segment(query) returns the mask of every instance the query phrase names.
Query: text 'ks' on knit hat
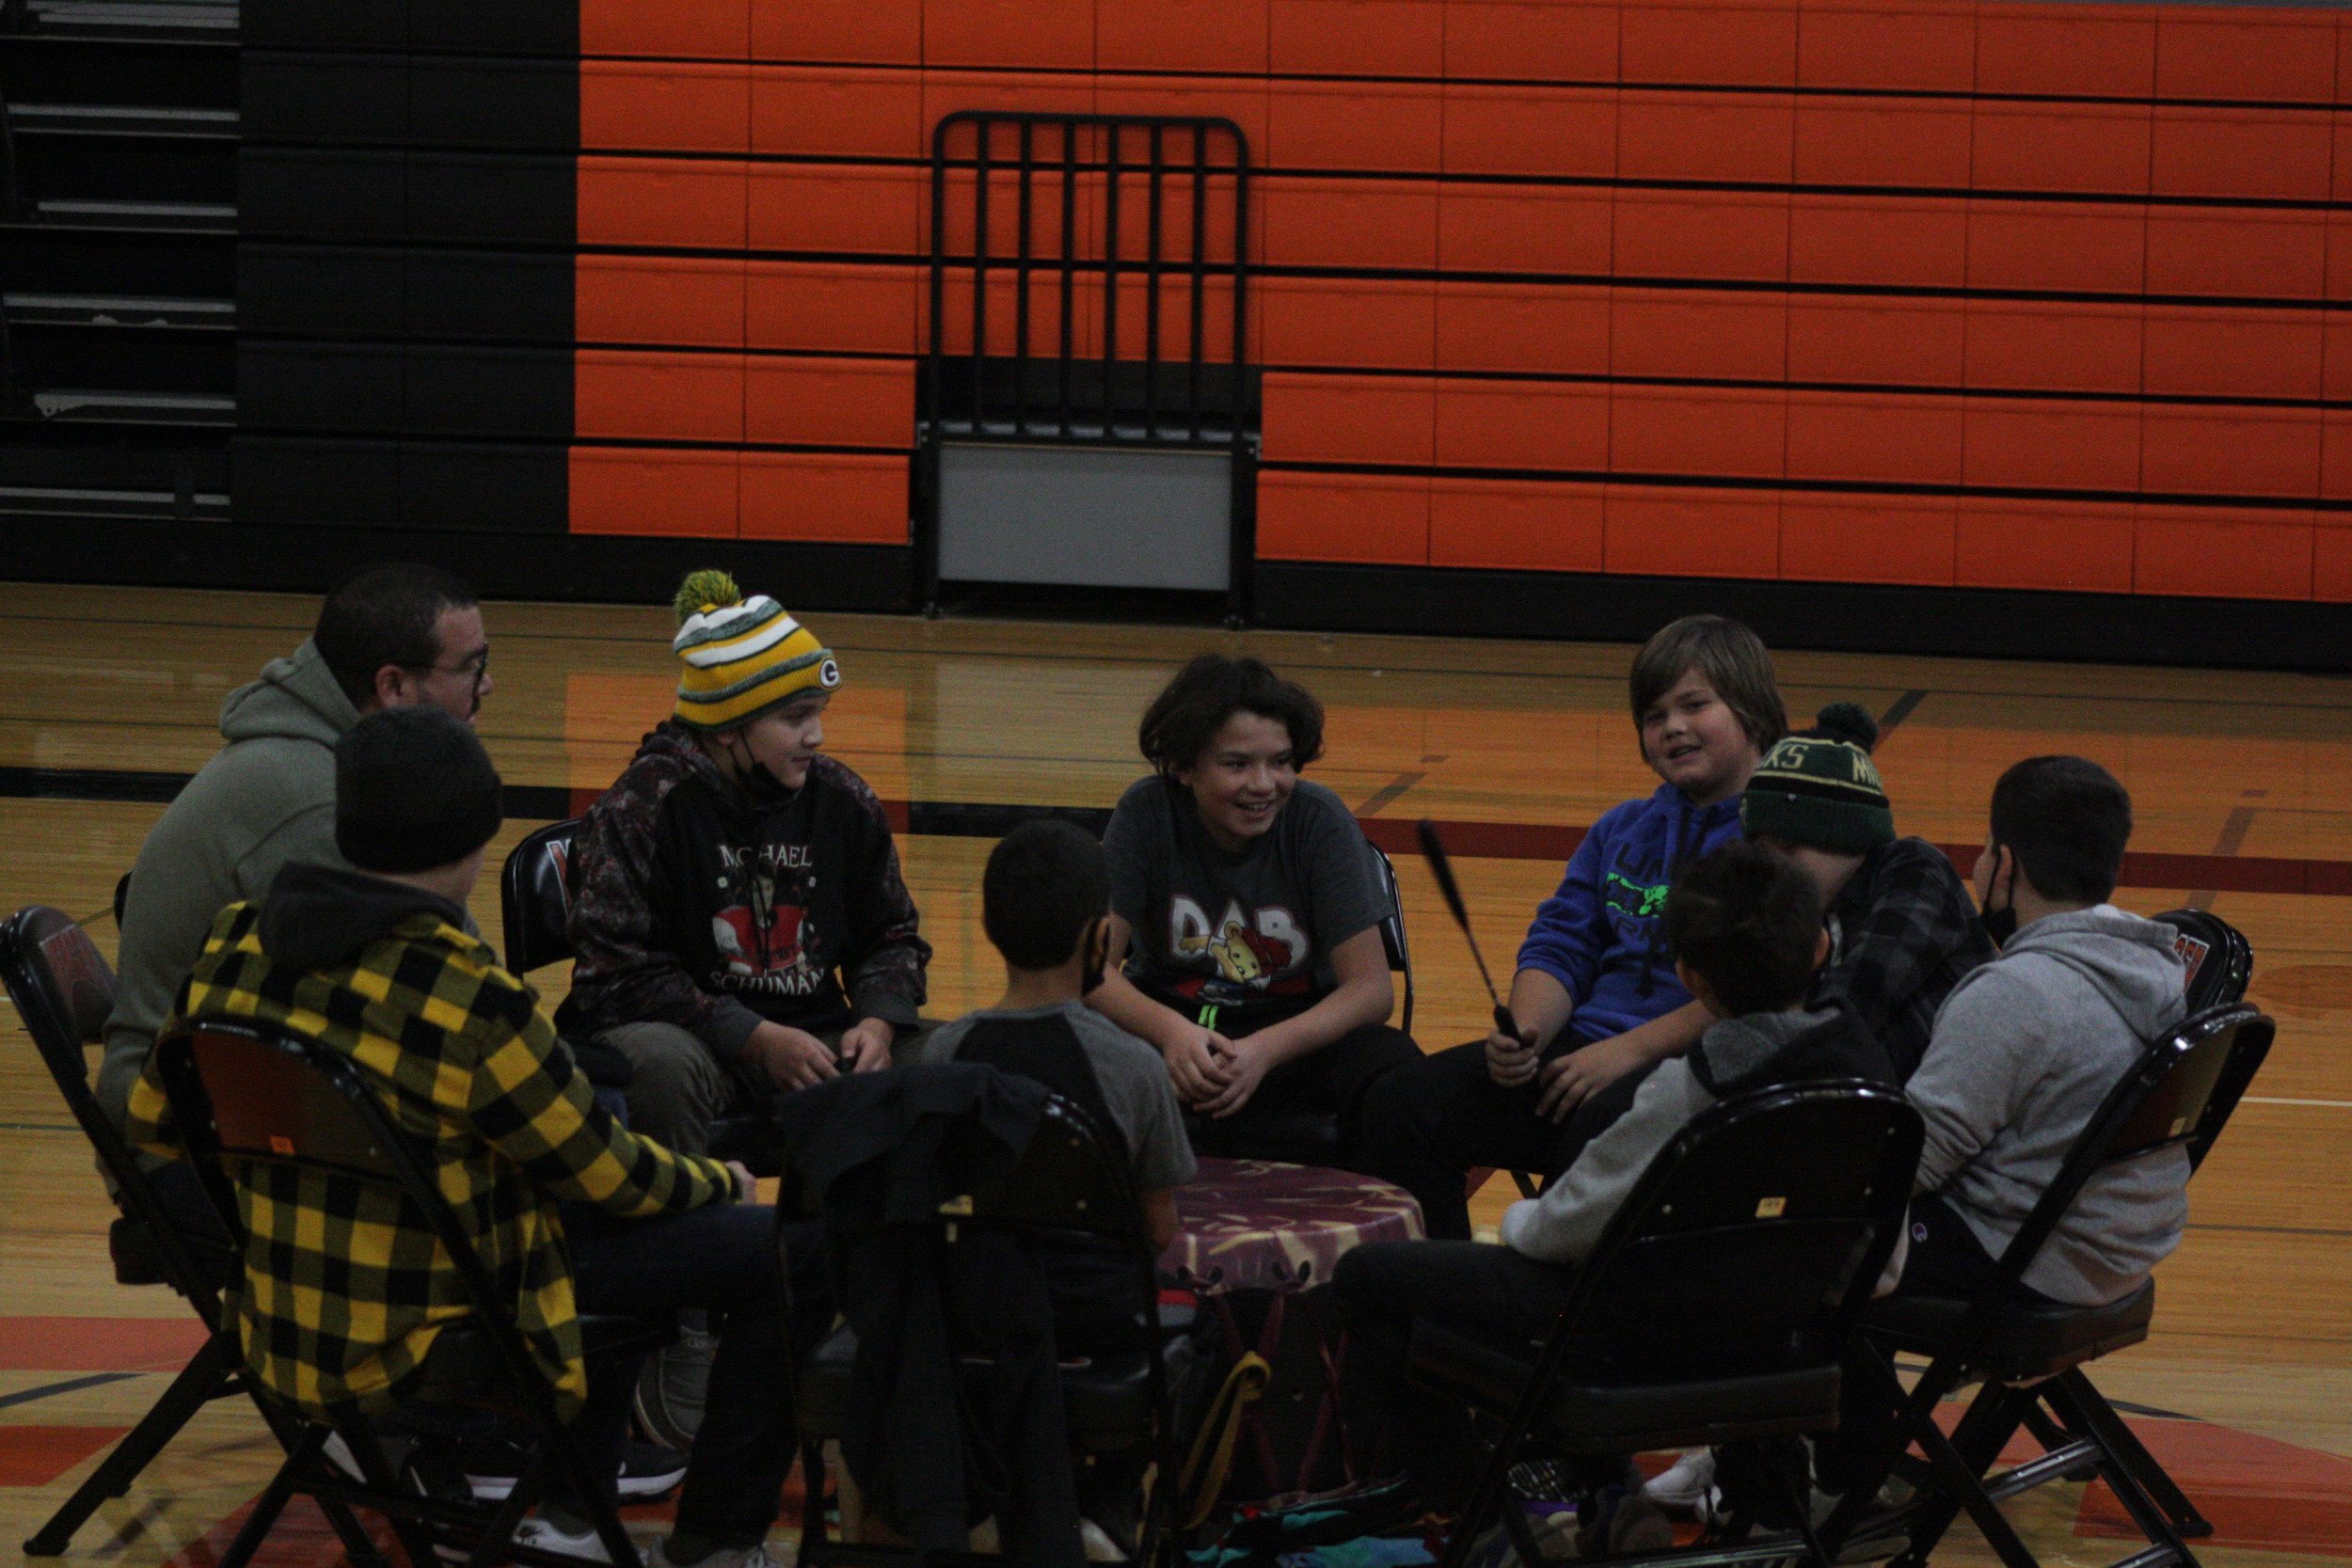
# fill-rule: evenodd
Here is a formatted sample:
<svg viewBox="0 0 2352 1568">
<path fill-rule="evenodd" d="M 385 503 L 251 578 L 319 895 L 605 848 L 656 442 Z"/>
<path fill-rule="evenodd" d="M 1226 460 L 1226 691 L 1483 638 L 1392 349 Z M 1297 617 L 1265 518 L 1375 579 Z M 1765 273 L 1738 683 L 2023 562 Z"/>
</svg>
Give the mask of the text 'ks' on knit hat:
<svg viewBox="0 0 2352 1568">
<path fill-rule="evenodd" d="M 1812 729 L 1784 737 L 1770 750 L 1750 778 L 1740 800 L 1741 830 L 1749 839 L 1768 837 L 1821 849 L 1860 854 L 1894 840 L 1895 831 L 1888 799 L 1869 753 L 1879 735 L 1877 723 L 1859 705 L 1841 702 L 1821 709 Z"/>
<path fill-rule="evenodd" d="M 672 646 L 684 664 L 674 714 L 677 721 L 698 731 L 718 732 L 738 727 L 808 690 L 830 692 L 840 685 L 840 670 L 831 651 L 772 599 L 759 594 L 745 600 L 733 578 L 722 570 L 700 570 L 688 576 L 674 600 L 679 626 Z"/>
<path fill-rule="evenodd" d="M 501 826 L 501 782 L 474 729 L 436 705 L 423 705 L 379 710 L 364 717 L 336 743 L 336 843 L 344 859 L 360 871 L 399 874 L 423 871 L 458 862 L 486 845 Z"/>
</svg>

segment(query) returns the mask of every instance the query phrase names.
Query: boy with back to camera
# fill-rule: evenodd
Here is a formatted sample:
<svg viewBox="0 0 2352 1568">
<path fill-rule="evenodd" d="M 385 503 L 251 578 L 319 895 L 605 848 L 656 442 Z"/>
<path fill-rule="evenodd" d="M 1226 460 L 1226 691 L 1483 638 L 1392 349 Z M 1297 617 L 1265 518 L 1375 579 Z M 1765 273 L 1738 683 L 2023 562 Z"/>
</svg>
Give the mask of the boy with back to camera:
<svg viewBox="0 0 2352 1568">
<path fill-rule="evenodd" d="M 980 1062 L 1038 1080 L 1079 1105 L 1123 1150 L 1130 1164 L 1153 1251 L 1163 1250 L 1178 1228 L 1172 1190 L 1192 1180 L 1197 1165 L 1183 1127 L 1181 1108 L 1159 1052 L 1083 1004 L 1103 976 L 1108 910 L 1108 867 L 1102 846 L 1072 823 L 1039 821 L 1019 825 L 993 849 L 983 875 L 983 928 L 1005 961 L 1006 990 L 997 1004 L 935 1028 L 918 1051 L 918 1060 Z"/>
<path fill-rule="evenodd" d="M 1165 1250 L 1179 1227 L 1172 1190 L 1193 1179 L 1196 1167 L 1175 1091 L 1159 1052 L 1088 1006 L 1082 999 L 1102 982 L 1108 936 L 1109 874 L 1104 849 L 1091 836 L 1066 821 L 1036 821 L 1018 826 L 992 850 L 983 876 L 983 928 L 1005 960 L 1006 989 L 997 1004 L 935 1028 L 917 1051 L 919 1060 L 977 1062 L 1041 1082 L 1082 1109 L 1128 1163 L 1153 1256 Z M 1057 1348 L 1065 1356 L 1131 1344 L 1135 1304 L 1131 1258 L 1108 1248 L 1077 1246 L 1048 1253 L 1044 1264 L 1054 1293 Z M 1078 1475 L 1082 1529 L 1090 1559 L 1118 1560 L 1131 1551 L 1145 1454 L 1102 1459 Z"/>
<path fill-rule="evenodd" d="M 1849 1008 L 1808 1012 L 1804 1001 L 1828 948 L 1816 893 L 1805 875 L 1786 858 L 1755 846 L 1734 842 L 1684 867 L 1666 900 L 1662 923 L 1678 981 L 1709 1020 L 1695 1045 L 1645 1077 L 1631 1105 L 1539 1197 L 1512 1204 L 1502 1219 L 1500 1247 L 1454 1240 L 1359 1246 L 1341 1259 L 1333 1286 L 1352 1330 L 1348 1377 L 1387 1406 L 1407 1475 L 1430 1503 L 1448 1508 L 1466 1495 L 1480 1449 L 1458 1410 L 1417 1396 L 1406 1386 L 1407 1351 L 1414 1320 L 1428 1319 L 1525 1356 L 1550 1332 L 1581 1264 L 1658 1154 L 1691 1120 L 1719 1101 L 1792 1081 L 1855 1078 L 1894 1083 L 1884 1053 Z M 1665 1521 L 1653 1503 L 1635 1495 L 1586 1525 L 1612 1551 L 1669 1544 Z M 1694 1348 L 1667 1345 L 1668 1355 Z"/>
<path fill-rule="evenodd" d="M 1438 1053 L 1389 1074 L 1365 1096 L 1363 1168 L 1413 1193 L 1432 1239 L 1470 1239 L 1465 1173 L 1481 1166 L 1556 1175 L 1630 1102 L 1645 1075 L 1697 1040 L 1708 1022 L 1669 962 L 1661 919 L 1669 886 L 1691 859 L 1740 837 L 1739 797 L 1760 759 L 1788 727 L 1768 652 L 1750 628 L 1717 615 L 1678 619 L 1655 634 L 1633 659 L 1629 680 L 1629 706 L 1641 756 L 1661 782 L 1650 795 L 1616 805 L 1592 827 L 1568 863 L 1558 890 L 1538 908 L 1519 954 L 1508 1005 L 1521 1038 L 1495 1032 L 1483 1041 Z"/>
<path fill-rule="evenodd" d="M 1808 993 L 1807 1006 L 1817 1010 L 1847 1008 L 1883 1048 L 1899 1082 L 1918 1066 L 1938 1009 L 1961 979 L 1994 956 L 1959 875 L 1942 849 L 1919 838 L 1898 836 L 1888 797 L 1871 755 L 1880 730 L 1867 711 L 1849 702 L 1821 708 L 1812 728 L 1785 737 L 1772 747 L 1747 782 L 1738 805 L 1746 838 L 1789 858 L 1818 889 L 1826 955 Z M 1714 1457 L 1703 1449 L 1686 1455 L 1646 1485 L 1652 1500 L 1707 1517 L 1717 1504 Z"/>
</svg>

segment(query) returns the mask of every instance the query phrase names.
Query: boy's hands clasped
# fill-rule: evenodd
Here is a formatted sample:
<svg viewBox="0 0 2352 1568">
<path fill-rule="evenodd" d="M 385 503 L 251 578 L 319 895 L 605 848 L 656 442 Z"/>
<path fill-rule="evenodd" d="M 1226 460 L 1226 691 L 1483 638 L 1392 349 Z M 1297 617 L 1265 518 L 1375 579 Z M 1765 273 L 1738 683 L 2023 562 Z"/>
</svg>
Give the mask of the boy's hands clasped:
<svg viewBox="0 0 2352 1568">
<path fill-rule="evenodd" d="M 1163 1052 L 1171 1083 L 1183 1103 L 1216 1119 L 1236 1114 L 1247 1104 L 1273 1064 L 1273 1053 L 1251 1037 L 1236 1041 L 1210 1029 L 1189 1031 Z"/>
<path fill-rule="evenodd" d="M 895 1031 L 885 1020 L 866 1018 L 843 1033 L 839 1053 L 814 1034 L 772 1022 L 762 1022 L 753 1032 L 742 1048 L 745 1060 L 777 1087 L 788 1091 L 808 1087 L 839 1075 L 841 1071 L 865 1072 L 888 1067 Z"/>
</svg>

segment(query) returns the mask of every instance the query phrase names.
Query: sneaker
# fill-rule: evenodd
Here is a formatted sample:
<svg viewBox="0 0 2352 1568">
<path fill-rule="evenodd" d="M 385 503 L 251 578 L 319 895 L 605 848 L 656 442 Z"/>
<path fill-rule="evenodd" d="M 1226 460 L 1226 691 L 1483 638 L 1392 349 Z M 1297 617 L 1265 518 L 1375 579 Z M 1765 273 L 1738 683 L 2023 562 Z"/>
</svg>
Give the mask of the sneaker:
<svg viewBox="0 0 2352 1568">
<path fill-rule="evenodd" d="M 689 1563 L 679 1563 L 669 1556 L 670 1538 L 665 1538 L 644 1556 L 646 1568 L 784 1568 L 763 1544 L 750 1546 L 723 1548 Z"/>
<path fill-rule="evenodd" d="M 1081 1544 L 1088 1562 L 1126 1562 L 1130 1557 L 1102 1527 L 1090 1519 L 1081 1517 L 1080 1523 Z"/>
<path fill-rule="evenodd" d="M 332 1469 L 350 1481 L 363 1484 L 366 1479 L 355 1455 L 343 1434 L 339 1432 L 332 1432 L 324 1440 L 321 1450 L 322 1457 Z"/>
<path fill-rule="evenodd" d="M 602 1540 L 593 1528 L 578 1535 L 565 1532 L 548 1519 L 534 1515 L 521 1520 L 513 1538 L 516 1544 L 595 1563 L 611 1564 L 612 1559 Z"/>
<path fill-rule="evenodd" d="M 710 1371 L 716 1354 L 717 1336 L 703 1328 L 681 1327 L 676 1339 L 646 1358 L 634 1401 L 638 1419 L 648 1436 L 676 1451 L 690 1450 L 703 1418 Z"/>
<path fill-rule="evenodd" d="M 1721 1499 L 1716 1484 L 1716 1462 L 1711 1449 L 1698 1449 L 1683 1453 L 1671 1466 L 1645 1483 L 1641 1491 L 1652 1502 L 1668 1511 L 1698 1511 L 1707 1506 L 1710 1497 Z"/>
<path fill-rule="evenodd" d="M 679 1484 L 687 1469 L 686 1456 L 661 1444 L 632 1440 L 626 1447 L 617 1487 L 618 1496 L 625 1504 L 661 1498 Z M 502 1501 L 510 1496 L 522 1468 L 525 1453 L 519 1445 L 503 1441 L 475 1446 L 465 1454 L 465 1481 L 475 1500 Z"/>
</svg>

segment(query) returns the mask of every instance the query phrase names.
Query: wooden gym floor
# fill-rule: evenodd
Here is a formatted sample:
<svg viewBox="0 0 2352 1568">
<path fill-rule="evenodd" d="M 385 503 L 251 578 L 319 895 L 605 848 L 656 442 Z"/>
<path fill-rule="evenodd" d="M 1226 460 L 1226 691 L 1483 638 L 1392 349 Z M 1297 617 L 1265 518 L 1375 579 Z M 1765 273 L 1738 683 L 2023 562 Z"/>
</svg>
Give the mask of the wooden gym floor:
<svg viewBox="0 0 2352 1568">
<path fill-rule="evenodd" d="M 2193 1191 L 2190 1234 L 2164 1271 L 2155 1334 L 2097 1372 L 2220 1529 L 2201 1560 L 2236 1568 L 2352 1558 L 2352 682 L 2295 675 L 1788 653 L 1778 662 L 1792 716 L 1849 698 L 1883 716 L 1883 768 L 1902 831 L 1957 847 L 1979 842 L 1991 783 L 2011 760 L 2044 751 L 2076 751 L 2110 766 L 2135 793 L 2139 824 L 2123 905 L 2144 911 L 2199 901 L 2245 928 L 2258 955 L 2253 993 L 2280 1022 L 2278 1049 Z M 977 873 L 1009 805 L 1106 807 L 1139 771 L 1133 724 L 1175 662 L 1204 646 L 1253 651 L 1310 685 L 1329 705 L 1327 756 L 1313 768 L 1383 836 L 1424 815 L 1449 823 L 1486 952 L 1504 970 L 1534 903 L 1552 888 L 1571 833 L 1618 800 L 1650 789 L 1623 705 L 1626 646 L 816 615 L 847 676 L 828 721 L 829 749 L 868 777 L 906 827 L 900 848 L 933 944 L 930 1011 L 944 1017 L 992 1000 L 1000 976 L 977 927 Z M 172 789 L 216 749 L 219 699 L 307 634 L 316 602 L 279 595 L 0 585 L 0 906 L 51 903 L 80 916 L 111 957 L 110 893 Z M 193 1345 L 192 1319 L 171 1295 L 113 1284 L 103 1240 L 109 1206 L 11 1011 L 0 1011 L 0 1564 L 145 1408 Z M 669 618 L 658 608 L 491 605 L 495 685 L 480 726 L 509 784 L 539 817 L 511 819 L 495 850 L 607 784 L 670 702 Z M 252 1412 L 224 1401 L 199 1418 L 131 1492 L 83 1528 L 73 1556 L 129 1567 L 210 1563 L 273 1461 Z M 1425 1046 L 1472 1037 L 1486 1008 L 1469 958 L 1416 861 L 1399 852 Z M 2018 1506 L 2045 1564 L 2106 1562 L 2128 1548 L 2109 1533 L 2113 1501 L 2059 1484 Z M 332 1540 L 295 1515 L 263 1554 L 275 1568 L 333 1561 Z M 1991 1560 L 1964 1524 L 1936 1560 L 1964 1566 Z M 499 929 L 494 879 L 486 875 L 473 907 L 485 932 Z M 553 1000 L 564 982 L 554 969 L 534 977 Z"/>
</svg>

